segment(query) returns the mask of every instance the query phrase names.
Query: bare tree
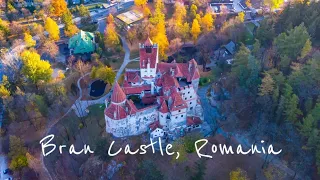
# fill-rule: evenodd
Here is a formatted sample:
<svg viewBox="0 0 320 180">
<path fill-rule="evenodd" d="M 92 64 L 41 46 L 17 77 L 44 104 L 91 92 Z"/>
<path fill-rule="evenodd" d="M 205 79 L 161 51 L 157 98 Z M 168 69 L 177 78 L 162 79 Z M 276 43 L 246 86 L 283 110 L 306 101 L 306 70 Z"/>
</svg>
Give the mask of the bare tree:
<svg viewBox="0 0 320 180">
<path fill-rule="evenodd" d="M 91 65 L 87 63 L 85 63 L 80 60 L 79 59 L 75 65 L 75 68 L 77 72 L 79 72 L 81 76 L 83 76 L 87 73 L 90 72 L 91 68 Z"/>
</svg>

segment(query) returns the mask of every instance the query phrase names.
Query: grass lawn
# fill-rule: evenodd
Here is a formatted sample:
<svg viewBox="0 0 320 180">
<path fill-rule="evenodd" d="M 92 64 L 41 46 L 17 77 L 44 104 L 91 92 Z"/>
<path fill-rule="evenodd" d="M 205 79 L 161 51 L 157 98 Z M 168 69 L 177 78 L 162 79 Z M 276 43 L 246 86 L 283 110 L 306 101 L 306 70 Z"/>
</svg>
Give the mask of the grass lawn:
<svg viewBox="0 0 320 180">
<path fill-rule="evenodd" d="M 137 61 L 132 61 L 125 67 L 128 68 L 132 68 L 133 69 L 141 67 L 140 66 L 139 62 Z"/>
<path fill-rule="evenodd" d="M 130 52 L 130 59 L 133 59 L 139 57 L 139 50 L 137 49 Z"/>
<path fill-rule="evenodd" d="M 94 149 L 97 141 L 102 135 L 105 131 L 105 125 L 104 112 L 105 104 L 98 104 L 89 107 L 89 112 L 88 116 L 81 118 L 77 117 L 73 111 L 71 112 L 57 123 L 51 130 L 49 134 L 54 134 L 55 136 L 53 142 L 56 146 L 62 145 L 66 145 L 66 148 L 63 149 L 63 154 L 61 155 L 57 149 L 48 156 L 44 158 L 46 165 L 50 172 L 55 172 L 56 165 L 57 161 L 65 160 L 67 153 L 68 155 L 69 146 L 73 144 L 77 149 L 83 148 L 83 144 L 90 145 L 90 149 Z M 77 164 L 74 164 L 75 168 L 85 162 L 89 156 L 87 155 L 80 155 L 72 157 L 77 160 Z"/>
</svg>

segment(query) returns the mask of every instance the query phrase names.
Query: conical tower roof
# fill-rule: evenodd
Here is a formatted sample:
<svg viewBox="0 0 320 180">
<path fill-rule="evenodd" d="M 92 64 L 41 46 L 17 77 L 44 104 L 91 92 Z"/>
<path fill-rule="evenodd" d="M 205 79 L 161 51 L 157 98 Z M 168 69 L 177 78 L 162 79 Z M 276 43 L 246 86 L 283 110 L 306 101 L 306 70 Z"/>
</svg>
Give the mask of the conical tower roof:
<svg viewBox="0 0 320 180">
<path fill-rule="evenodd" d="M 111 98 L 111 102 L 116 103 L 120 103 L 125 101 L 126 100 L 126 96 L 123 90 L 118 83 L 119 82 L 115 82 L 113 92 Z"/>
</svg>

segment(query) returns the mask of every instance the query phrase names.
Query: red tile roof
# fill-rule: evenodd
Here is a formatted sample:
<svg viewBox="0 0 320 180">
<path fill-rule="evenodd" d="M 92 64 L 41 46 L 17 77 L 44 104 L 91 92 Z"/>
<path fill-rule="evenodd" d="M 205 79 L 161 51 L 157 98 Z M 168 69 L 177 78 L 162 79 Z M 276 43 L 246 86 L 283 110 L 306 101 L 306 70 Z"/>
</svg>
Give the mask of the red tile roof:
<svg viewBox="0 0 320 180">
<path fill-rule="evenodd" d="M 150 91 L 151 89 L 151 85 L 134 86 L 127 86 L 127 85 L 122 89 L 124 89 L 124 93 L 128 95 L 131 94 L 139 94 L 143 91 Z"/>
<path fill-rule="evenodd" d="M 133 115 L 131 114 L 135 114 L 139 111 L 138 110 L 131 99 L 126 101 L 126 106 L 128 109 L 128 114 Z"/>
<path fill-rule="evenodd" d="M 115 103 L 119 103 L 124 101 L 126 100 L 126 96 L 124 92 L 118 83 L 119 82 L 115 82 L 113 92 L 111 97 L 111 101 Z"/>
<path fill-rule="evenodd" d="M 171 94 L 172 102 L 171 106 L 170 107 L 170 111 L 175 111 L 187 108 L 187 105 L 183 99 L 182 99 L 180 94 L 176 92 L 175 92 Z"/>
<path fill-rule="evenodd" d="M 159 121 L 156 121 L 152 123 L 149 125 L 149 127 L 151 130 L 152 131 L 153 131 L 157 128 L 162 128 L 162 126 L 161 126 Z"/>
<path fill-rule="evenodd" d="M 145 96 L 143 97 L 142 98 L 142 103 L 145 104 L 152 104 L 156 102 L 156 96 Z"/>
<path fill-rule="evenodd" d="M 193 117 L 195 116 L 191 117 L 189 117 L 191 116 L 187 117 L 187 124 L 188 126 L 193 125 L 202 124 L 202 122 L 200 118 L 198 117 Z"/>
<path fill-rule="evenodd" d="M 165 100 L 163 100 L 161 105 L 159 109 L 160 112 L 163 113 L 168 113 L 169 111 L 167 104 Z"/>
<path fill-rule="evenodd" d="M 105 115 L 114 120 L 118 120 L 126 118 L 127 114 L 124 108 L 119 105 L 117 105 L 112 103 L 106 108 L 105 113 Z"/>
<path fill-rule="evenodd" d="M 197 62 L 193 59 L 186 63 L 159 63 L 157 66 L 157 72 L 161 72 L 159 73 L 164 74 L 166 73 L 171 75 L 172 73 L 171 71 L 175 72 L 173 73 L 176 78 L 178 77 L 182 77 L 186 78 L 188 82 L 192 82 L 190 81 L 200 78 L 200 74 L 197 67 Z"/>
<path fill-rule="evenodd" d="M 180 86 L 176 78 L 166 73 L 167 74 L 164 74 L 161 78 L 162 80 L 161 85 L 164 91 L 168 91 L 171 87 L 180 87 Z"/>
<path fill-rule="evenodd" d="M 142 80 L 140 76 L 140 71 L 127 71 L 129 72 L 125 72 L 126 82 L 131 83 L 137 83 L 142 81 Z"/>
</svg>

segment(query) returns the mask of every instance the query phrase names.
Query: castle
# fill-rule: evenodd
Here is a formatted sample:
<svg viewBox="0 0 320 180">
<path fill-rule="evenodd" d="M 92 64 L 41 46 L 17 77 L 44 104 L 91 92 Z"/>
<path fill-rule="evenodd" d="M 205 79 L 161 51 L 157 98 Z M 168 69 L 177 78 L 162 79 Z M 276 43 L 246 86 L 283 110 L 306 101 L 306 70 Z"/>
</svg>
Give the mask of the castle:
<svg viewBox="0 0 320 180">
<path fill-rule="evenodd" d="M 148 38 L 144 44 L 139 44 L 140 52 L 140 69 L 125 69 L 123 87 L 121 88 L 119 84 L 115 82 L 111 98 L 106 99 L 105 119 L 106 123 L 106 131 L 112 134 L 116 137 L 122 137 L 138 135 L 148 131 L 150 134 L 151 138 L 172 138 L 178 135 L 182 132 L 187 132 L 200 127 L 203 119 L 203 111 L 197 92 L 200 76 L 197 66 L 197 62 L 193 59 L 186 63 L 158 63 L 158 46 Z M 135 104 L 132 97 L 136 97 L 144 107 L 138 108 L 139 104 Z"/>
</svg>

